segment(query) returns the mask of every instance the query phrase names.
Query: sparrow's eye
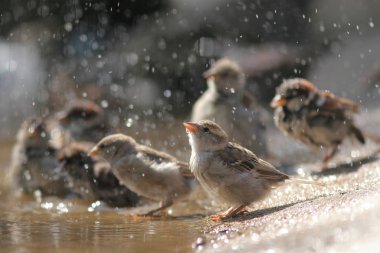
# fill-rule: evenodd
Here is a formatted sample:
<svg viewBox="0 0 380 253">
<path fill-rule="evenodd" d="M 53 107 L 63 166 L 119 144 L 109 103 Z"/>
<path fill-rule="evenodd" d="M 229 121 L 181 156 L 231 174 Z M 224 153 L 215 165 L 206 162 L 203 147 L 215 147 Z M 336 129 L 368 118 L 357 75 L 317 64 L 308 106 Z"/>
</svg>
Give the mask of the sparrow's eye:
<svg viewBox="0 0 380 253">
<path fill-rule="evenodd" d="M 203 130 L 203 132 L 207 132 L 206 133 L 210 131 L 208 127 L 204 127 Z"/>
<path fill-rule="evenodd" d="M 100 149 L 105 148 L 105 144 L 100 144 L 99 147 Z"/>
</svg>

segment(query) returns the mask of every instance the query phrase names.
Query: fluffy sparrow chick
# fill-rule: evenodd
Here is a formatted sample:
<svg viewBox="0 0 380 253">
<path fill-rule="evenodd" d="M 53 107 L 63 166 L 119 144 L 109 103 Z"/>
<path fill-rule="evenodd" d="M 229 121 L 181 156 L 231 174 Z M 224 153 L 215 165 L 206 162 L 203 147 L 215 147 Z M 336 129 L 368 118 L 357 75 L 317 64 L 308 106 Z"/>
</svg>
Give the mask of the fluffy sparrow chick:
<svg viewBox="0 0 380 253">
<path fill-rule="evenodd" d="M 110 170 L 110 167 L 108 163 L 89 156 L 87 154 L 94 145 L 93 143 L 79 142 L 81 143 L 74 143 L 62 150 L 60 156 L 61 168 L 66 177 L 68 185 L 72 192 L 80 195 L 84 199 L 91 201 L 101 200 L 110 206 L 119 207 L 126 207 L 135 206 L 139 200 L 138 196 L 123 185 L 119 181 Z"/>
<path fill-rule="evenodd" d="M 157 213 L 172 205 L 173 201 L 177 198 L 186 195 L 190 190 L 189 182 L 181 172 L 187 169 L 187 164 L 179 161 L 174 157 L 162 152 L 158 151 L 137 143 L 133 138 L 122 134 L 115 134 L 103 138 L 89 153 L 91 156 L 98 155 L 108 161 L 111 166 L 111 170 L 120 181 L 127 187 L 137 194 L 150 199 L 160 201 L 160 207 L 144 215 L 152 215 Z"/>
<path fill-rule="evenodd" d="M 67 108 L 63 111 L 59 112 L 56 116 L 59 121 L 65 130 L 67 130 L 69 134 L 69 138 L 75 141 L 83 141 L 96 142 L 98 141 L 110 133 L 110 128 L 107 123 L 107 119 L 104 110 L 99 106 L 93 102 L 88 100 L 76 100 L 69 104 Z"/>
<path fill-rule="evenodd" d="M 49 143 L 50 137 L 46 129 L 45 122 L 40 118 L 31 118 L 23 123 L 17 135 L 17 141 L 13 150 L 12 160 L 10 170 L 11 177 L 22 190 L 25 194 L 32 194 L 38 190 L 45 195 L 54 195 L 63 197 L 65 195 L 69 193 L 69 191 L 65 186 L 64 178 L 59 172 L 59 163 L 56 157 L 56 151 Z"/>
<path fill-rule="evenodd" d="M 202 120 L 213 120 L 222 126 L 234 142 L 235 141 L 241 143 L 257 153 L 263 155 L 267 155 L 267 150 L 263 125 L 261 121 L 260 108 L 251 106 L 252 96 L 245 89 L 245 77 L 240 67 L 234 62 L 228 59 L 221 59 L 214 64 L 211 68 L 202 75 L 207 79 L 208 89 L 196 102 L 193 107 L 191 120 L 196 122 Z"/>
<path fill-rule="evenodd" d="M 363 144 L 365 143 L 365 139 L 361 131 L 355 125 L 353 121 L 352 115 L 358 112 L 359 107 L 357 103 L 347 99 L 337 97 L 327 91 L 319 91 L 316 86 L 307 80 L 297 78 L 284 81 L 277 89 L 277 94 L 271 102 L 271 106 L 275 108 L 274 119 L 276 126 L 288 136 L 300 141 L 313 149 L 322 148 L 325 154 L 323 160 L 323 168 L 327 169 L 327 163 L 336 153 L 340 144 L 348 137 L 353 137 Z"/>
<path fill-rule="evenodd" d="M 211 216 L 211 219 L 217 221 L 234 216 L 244 211 L 245 207 L 253 202 L 264 198 L 274 186 L 288 179 L 289 176 L 279 171 L 269 163 L 259 158 L 252 152 L 237 144 L 228 141 L 228 137 L 225 131 L 217 124 L 209 120 L 205 120 L 197 123 L 190 122 L 184 123 L 186 129 L 188 134 L 191 147 L 190 169 L 205 190 L 213 198 L 222 203 L 230 207 L 227 212 Z"/>
</svg>

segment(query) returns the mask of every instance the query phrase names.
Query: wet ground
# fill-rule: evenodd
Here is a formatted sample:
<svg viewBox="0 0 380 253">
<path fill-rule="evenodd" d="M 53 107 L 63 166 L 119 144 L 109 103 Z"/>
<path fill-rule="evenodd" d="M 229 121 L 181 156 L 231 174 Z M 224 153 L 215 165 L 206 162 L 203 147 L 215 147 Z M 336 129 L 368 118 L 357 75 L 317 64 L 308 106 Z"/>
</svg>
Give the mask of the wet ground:
<svg viewBox="0 0 380 253">
<path fill-rule="evenodd" d="M 306 151 L 304 147 L 286 139 L 276 130 L 268 129 L 274 133 L 269 136 L 273 147 L 283 146 L 290 147 L 282 152 L 277 149 L 271 150 L 284 165 L 282 169 L 299 177 L 312 177 L 325 186 L 288 183 L 278 188 L 265 200 L 251 205 L 248 213 L 238 219 L 217 223 L 208 220 L 207 215 L 221 210 L 197 188 L 188 201 L 178 203 L 171 208 L 167 217 L 148 219 L 138 218 L 132 214 L 146 211 L 156 204 L 130 209 L 111 209 L 100 203 L 87 203 L 77 199 L 65 199 L 47 198 L 37 202 L 28 196 L 14 197 L 2 189 L 0 207 L 0 252 L 7 252 L 191 252 L 199 250 L 207 252 L 246 252 L 254 250 L 258 252 L 379 252 L 380 246 L 378 239 L 380 219 L 380 154 L 378 146 L 370 142 L 364 147 L 347 145 L 333 162 L 329 171 L 319 173 L 318 155 Z M 380 113 L 370 111 L 362 114 L 360 122 L 368 130 L 374 130 L 380 121 L 374 118 Z M 9 160 L 11 142 L 4 142 L 0 151 L 1 167 L 6 168 Z M 174 153 L 179 152 L 185 160 L 187 154 L 169 146 L 168 150 Z M 174 136 L 180 136 L 181 129 L 170 133 Z M 159 142 L 153 142 L 151 146 L 158 146 Z M 186 136 L 177 138 L 186 141 Z"/>
</svg>

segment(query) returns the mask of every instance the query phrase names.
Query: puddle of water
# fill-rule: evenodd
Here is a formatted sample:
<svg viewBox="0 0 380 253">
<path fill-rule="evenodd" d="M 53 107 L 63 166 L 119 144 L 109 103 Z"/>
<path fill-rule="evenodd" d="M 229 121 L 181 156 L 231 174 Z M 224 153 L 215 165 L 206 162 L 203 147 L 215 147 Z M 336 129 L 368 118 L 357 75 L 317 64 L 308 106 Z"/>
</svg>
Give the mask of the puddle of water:
<svg viewBox="0 0 380 253">
<path fill-rule="evenodd" d="M 61 214 L 30 211 L 26 212 L 0 211 L 0 244 L 3 250 L 10 252 L 16 251 L 21 252 L 25 251 L 30 252 L 52 251 L 57 252 L 170 252 L 188 252 L 192 251 L 192 244 L 201 233 L 202 235 L 203 219 L 194 218 L 171 220 L 160 219 L 154 220 L 133 220 L 130 216 L 117 212 L 104 212 L 96 213 L 82 212 Z"/>
<path fill-rule="evenodd" d="M 173 210 L 173 215 L 181 218 L 161 218 L 149 219 L 135 218 L 130 213 L 141 213 L 151 206 L 131 209 L 113 209 L 102 206 L 98 207 L 92 212 L 87 211 L 90 204 L 75 199 L 61 200 L 54 198 L 44 199 L 42 203 L 37 203 L 30 197 L 23 196 L 16 199 L 7 197 L 5 193 L 1 194 L 1 188 L 6 170 L 12 147 L 11 143 L 2 143 L 0 150 L 1 163 L 0 178 L 0 243 L 2 252 L 68 252 L 72 253 L 81 252 L 193 252 L 192 245 L 203 232 L 205 220 L 202 216 L 189 216 L 190 213 L 200 213 L 192 209 L 197 205 L 186 203 L 179 203 Z"/>
</svg>

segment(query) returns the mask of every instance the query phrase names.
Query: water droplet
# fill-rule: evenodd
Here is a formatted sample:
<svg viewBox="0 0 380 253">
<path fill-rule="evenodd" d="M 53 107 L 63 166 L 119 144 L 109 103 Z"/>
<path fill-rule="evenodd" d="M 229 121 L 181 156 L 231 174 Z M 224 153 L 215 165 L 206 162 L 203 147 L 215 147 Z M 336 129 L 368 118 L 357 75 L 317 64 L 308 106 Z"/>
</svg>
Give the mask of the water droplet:
<svg viewBox="0 0 380 253">
<path fill-rule="evenodd" d="M 71 22 L 67 22 L 66 24 L 65 22 L 64 28 L 66 31 L 71 32 L 73 28 L 73 27 Z"/>
<path fill-rule="evenodd" d="M 164 93 L 163 93 L 166 98 L 170 98 L 171 96 L 171 90 L 165 90 Z"/>
<path fill-rule="evenodd" d="M 107 100 L 102 100 L 101 102 L 101 106 L 104 108 L 108 108 L 109 104 Z"/>
<path fill-rule="evenodd" d="M 128 128 L 132 126 L 133 124 L 133 119 L 132 118 L 128 118 L 127 123 L 126 121 L 126 125 Z"/>
</svg>

